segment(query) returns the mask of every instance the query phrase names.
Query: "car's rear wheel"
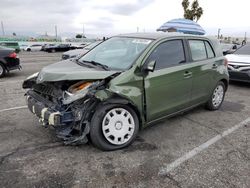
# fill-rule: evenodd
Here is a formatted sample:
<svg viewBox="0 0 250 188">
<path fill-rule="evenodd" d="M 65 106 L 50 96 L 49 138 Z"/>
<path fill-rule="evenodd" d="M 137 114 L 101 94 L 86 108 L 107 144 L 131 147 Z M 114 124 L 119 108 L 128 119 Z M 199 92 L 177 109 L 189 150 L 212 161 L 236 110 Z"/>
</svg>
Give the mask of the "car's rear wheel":
<svg viewBox="0 0 250 188">
<path fill-rule="evenodd" d="M 90 135 L 91 140 L 94 146 L 98 147 L 100 149 L 108 151 L 120 149 L 125 147 L 131 144 L 134 140 L 139 130 L 139 123 L 138 118 L 136 114 L 133 109 L 126 105 L 115 104 L 111 104 L 100 107 L 97 110 L 93 116 L 91 124 Z"/>
<path fill-rule="evenodd" d="M 26 50 L 29 52 L 31 52 L 31 49 L 29 48 Z"/>
<path fill-rule="evenodd" d="M 4 66 L 2 66 L 4 65 L 0 63 L 0 78 L 4 77 L 6 72 L 6 70 Z"/>
<path fill-rule="evenodd" d="M 212 95 L 211 95 L 209 100 L 206 105 L 206 108 L 210 110 L 216 110 L 220 108 L 223 102 L 225 94 L 225 84 L 221 81 L 219 81 L 216 86 L 214 90 L 213 91 Z"/>
</svg>

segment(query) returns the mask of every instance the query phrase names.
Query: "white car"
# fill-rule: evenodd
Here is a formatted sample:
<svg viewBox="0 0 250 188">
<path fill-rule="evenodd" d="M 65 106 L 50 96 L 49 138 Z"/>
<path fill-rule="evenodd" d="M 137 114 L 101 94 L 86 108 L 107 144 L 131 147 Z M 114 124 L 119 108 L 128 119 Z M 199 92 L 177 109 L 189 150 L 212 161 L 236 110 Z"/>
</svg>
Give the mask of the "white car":
<svg viewBox="0 0 250 188">
<path fill-rule="evenodd" d="M 40 44 L 32 44 L 34 45 L 27 46 L 25 49 L 25 51 L 41 51 L 42 47 L 42 45 Z"/>
<path fill-rule="evenodd" d="M 238 48 L 233 54 L 230 54 L 226 55 L 226 57 L 228 61 L 228 70 L 230 78 L 230 80 L 246 82 L 249 82 L 250 84 L 250 44 Z"/>
<path fill-rule="evenodd" d="M 21 51 L 25 51 L 25 49 L 29 46 L 25 44 L 20 44 L 22 45 L 19 45 Z"/>
</svg>

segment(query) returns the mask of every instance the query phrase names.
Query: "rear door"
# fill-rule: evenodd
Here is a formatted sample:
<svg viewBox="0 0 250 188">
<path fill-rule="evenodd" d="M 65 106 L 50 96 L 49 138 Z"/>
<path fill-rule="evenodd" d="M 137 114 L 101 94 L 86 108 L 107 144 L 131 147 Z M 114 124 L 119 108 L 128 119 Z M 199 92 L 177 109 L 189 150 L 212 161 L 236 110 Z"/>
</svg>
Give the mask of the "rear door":
<svg viewBox="0 0 250 188">
<path fill-rule="evenodd" d="M 156 62 L 155 70 L 152 72 L 148 72 L 144 79 L 147 116 L 148 122 L 158 119 L 162 117 L 180 110 L 187 107 L 191 96 L 192 75 L 189 63 L 187 63 L 186 59 L 184 43 L 182 39 L 176 39 L 172 40 L 165 41 L 156 46 L 146 61 L 146 64 L 152 61 Z"/>
<path fill-rule="evenodd" d="M 201 39 L 188 39 L 187 41 L 190 49 L 191 59 L 192 69 L 193 79 L 192 90 L 191 105 L 200 103 L 205 102 L 210 94 L 211 88 L 214 84 L 213 85 L 213 80 L 214 72 L 217 67 L 214 61 L 215 54 L 209 41 Z"/>
</svg>

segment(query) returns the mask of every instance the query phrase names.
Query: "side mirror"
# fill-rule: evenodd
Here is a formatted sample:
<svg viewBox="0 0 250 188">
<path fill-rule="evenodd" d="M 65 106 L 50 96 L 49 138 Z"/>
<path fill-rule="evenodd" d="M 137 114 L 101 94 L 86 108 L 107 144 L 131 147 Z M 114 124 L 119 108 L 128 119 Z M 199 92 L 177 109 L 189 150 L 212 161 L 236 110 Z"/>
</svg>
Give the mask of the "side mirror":
<svg viewBox="0 0 250 188">
<path fill-rule="evenodd" d="M 149 72 L 153 72 L 155 68 L 156 63 L 155 59 L 154 61 L 150 61 L 146 66 L 144 70 L 148 71 Z"/>
</svg>

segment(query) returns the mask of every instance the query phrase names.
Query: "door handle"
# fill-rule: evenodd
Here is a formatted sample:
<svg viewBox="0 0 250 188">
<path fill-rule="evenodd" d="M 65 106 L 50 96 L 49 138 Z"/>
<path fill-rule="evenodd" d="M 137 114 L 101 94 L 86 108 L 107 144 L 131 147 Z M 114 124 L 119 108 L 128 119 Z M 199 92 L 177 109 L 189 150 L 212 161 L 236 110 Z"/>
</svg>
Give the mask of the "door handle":
<svg viewBox="0 0 250 188">
<path fill-rule="evenodd" d="M 183 74 L 184 78 L 188 78 L 192 77 L 192 72 L 188 71 L 187 71 Z"/>
<path fill-rule="evenodd" d="M 212 69 L 215 69 L 219 66 L 217 64 L 213 64 L 212 67 Z"/>
</svg>

